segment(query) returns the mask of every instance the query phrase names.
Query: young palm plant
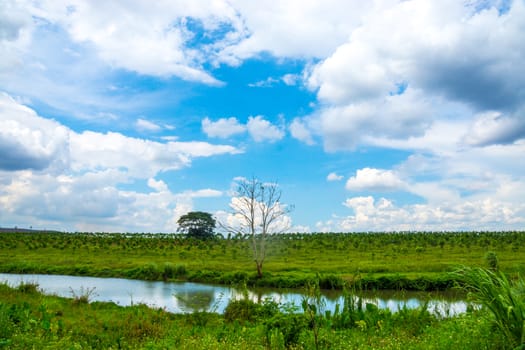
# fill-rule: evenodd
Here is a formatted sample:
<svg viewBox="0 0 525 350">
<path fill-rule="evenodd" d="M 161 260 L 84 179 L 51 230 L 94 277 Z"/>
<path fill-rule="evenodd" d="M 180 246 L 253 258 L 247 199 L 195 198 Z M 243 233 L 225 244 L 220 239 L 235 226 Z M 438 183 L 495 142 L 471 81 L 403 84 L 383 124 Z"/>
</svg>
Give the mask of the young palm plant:
<svg viewBox="0 0 525 350">
<path fill-rule="evenodd" d="M 488 269 L 478 268 L 464 268 L 457 272 L 458 279 L 464 283 L 464 288 L 468 291 L 472 301 L 481 305 L 489 310 L 498 329 L 502 332 L 511 348 L 516 349 L 525 349 L 525 281 L 520 278 L 513 280 L 509 280 L 503 272 Z"/>
</svg>

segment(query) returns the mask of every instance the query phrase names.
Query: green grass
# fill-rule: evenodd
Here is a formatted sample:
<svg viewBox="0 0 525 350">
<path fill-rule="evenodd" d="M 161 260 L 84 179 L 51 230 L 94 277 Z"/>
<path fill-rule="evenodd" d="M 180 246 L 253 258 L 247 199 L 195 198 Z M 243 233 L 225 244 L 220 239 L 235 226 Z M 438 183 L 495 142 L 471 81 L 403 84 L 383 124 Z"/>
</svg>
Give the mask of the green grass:
<svg viewBox="0 0 525 350">
<path fill-rule="evenodd" d="M 0 272 L 64 274 L 130 278 L 152 280 L 186 280 L 229 284 L 243 281 L 261 286 L 288 287 L 303 286 L 321 275 L 323 287 L 340 287 L 344 281 L 360 281 L 365 288 L 421 289 L 426 290 L 447 288 L 454 283 L 450 273 L 460 266 L 488 266 L 487 255 L 490 251 L 496 255 L 499 268 L 506 273 L 515 274 L 525 271 L 525 232 L 404 233 L 342 234 L 291 234 L 271 236 L 267 245 L 268 250 L 263 279 L 257 279 L 249 241 L 241 238 L 201 241 L 185 238 L 179 235 L 84 233 L 70 234 L 66 233 L 2 232 L 0 236 Z"/>
<path fill-rule="evenodd" d="M 316 304 L 315 297 L 306 299 L 310 313 L 296 313 L 289 307 L 267 302 L 261 305 L 244 300 L 232 302 L 228 307 L 225 315 L 200 312 L 183 315 L 170 314 L 160 309 L 152 309 L 142 305 L 123 307 L 110 303 L 94 302 L 90 303 L 40 294 L 35 287 L 11 287 L 0 283 L 0 348 L 5 349 L 224 349 L 466 349 L 509 349 L 502 334 L 497 331 L 486 316 L 486 310 L 473 311 L 463 315 L 445 319 L 438 318 L 421 309 L 412 310 L 404 309 L 396 313 L 366 305 L 360 305 L 349 295 L 348 302 L 341 306 L 340 311 L 329 314 L 323 312 L 322 306 Z"/>
</svg>

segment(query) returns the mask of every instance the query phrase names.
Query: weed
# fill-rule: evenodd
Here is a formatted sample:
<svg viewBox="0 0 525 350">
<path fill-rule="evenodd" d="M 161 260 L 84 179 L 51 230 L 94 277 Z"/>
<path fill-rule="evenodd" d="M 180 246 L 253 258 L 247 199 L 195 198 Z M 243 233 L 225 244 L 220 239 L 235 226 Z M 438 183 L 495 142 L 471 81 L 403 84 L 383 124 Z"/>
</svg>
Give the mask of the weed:
<svg viewBox="0 0 525 350">
<path fill-rule="evenodd" d="M 95 287 L 91 288 L 84 288 L 82 285 L 78 293 L 73 290 L 74 289 L 70 287 L 70 293 L 72 296 L 74 305 L 88 304 L 91 301 L 92 297 L 96 296 L 95 290 L 96 288 Z"/>
<path fill-rule="evenodd" d="M 35 294 L 39 292 L 39 284 L 34 282 L 21 282 L 16 289 L 20 292 L 30 294 Z"/>
</svg>

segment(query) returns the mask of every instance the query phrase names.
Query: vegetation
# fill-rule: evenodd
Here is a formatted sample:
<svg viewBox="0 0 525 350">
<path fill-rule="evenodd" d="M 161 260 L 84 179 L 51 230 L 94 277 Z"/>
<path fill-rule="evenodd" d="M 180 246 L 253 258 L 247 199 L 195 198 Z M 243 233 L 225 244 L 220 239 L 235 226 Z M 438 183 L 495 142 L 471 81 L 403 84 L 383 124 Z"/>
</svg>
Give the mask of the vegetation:
<svg viewBox="0 0 525 350">
<path fill-rule="evenodd" d="M 119 277 L 148 280 L 183 280 L 227 284 L 243 282 L 252 285 L 291 288 L 302 287 L 318 278 L 321 288 L 341 288 L 345 282 L 366 289 L 438 290 L 452 287 L 457 276 L 452 273 L 460 266 L 485 267 L 495 268 L 512 276 L 525 272 L 525 232 L 403 233 L 372 233 L 290 234 L 268 235 L 265 248 L 268 259 L 265 264 L 265 275 L 260 279 L 253 271 L 253 256 L 251 250 L 251 237 L 239 235 L 227 238 L 202 241 L 180 235 L 150 234 L 68 233 L 2 232 L 0 236 L 0 272 L 61 274 L 108 277 Z"/>
<path fill-rule="evenodd" d="M 502 273 L 493 269 L 471 268 L 464 268 L 458 272 L 458 280 L 462 281 L 466 289 L 471 292 L 471 299 L 476 303 L 483 306 L 488 312 L 487 319 L 492 323 L 500 330 L 510 348 L 514 348 L 525 349 L 525 280 L 519 278 L 514 281 L 509 279 Z"/>
<path fill-rule="evenodd" d="M 96 291 L 89 288 L 71 292 L 70 299 L 40 294 L 38 285 L 27 283 L 12 287 L 0 282 L 0 349 L 40 348 L 45 349 L 239 349 L 520 349 L 524 349 L 525 283 L 520 277 L 525 269 L 525 232 L 515 232 L 310 234 L 268 234 L 265 249 L 270 258 L 265 265 L 265 275 L 260 279 L 253 271 L 250 235 L 237 235 L 222 239 L 202 240 L 179 235 L 145 234 L 1 232 L 0 237 L 0 272 L 64 274 L 123 277 L 154 280 L 187 280 L 224 283 L 241 283 L 282 287 L 304 287 L 305 297 L 300 305 L 278 304 L 269 299 L 256 304 L 247 298 L 231 301 L 223 315 L 201 311 L 178 315 L 140 305 L 121 307 L 113 303 L 91 302 Z M 395 313 L 364 302 L 354 296 L 353 289 L 411 289 L 428 290 L 450 288 L 457 285 L 469 292 L 470 300 L 481 307 L 469 307 L 465 314 L 453 316 L 430 313 L 425 306 L 414 310 L 406 307 Z M 327 310 L 320 295 L 320 288 L 343 288 L 343 302 L 331 311 Z"/>
<path fill-rule="evenodd" d="M 186 214 L 181 216 L 177 222 L 179 226 L 178 231 L 186 235 L 191 238 L 202 239 L 208 239 L 214 237 L 214 231 L 216 227 L 216 222 L 210 213 L 197 211 L 198 212 L 190 212 Z"/>
<path fill-rule="evenodd" d="M 161 309 L 154 309 L 141 305 L 122 307 L 112 303 L 90 302 L 79 302 L 78 298 L 70 299 L 42 295 L 35 284 L 12 287 L 0 283 L 0 348 L 11 349 L 164 349 L 168 348 L 185 349 L 456 349 L 513 349 L 517 343 L 511 343 L 506 332 L 500 328 L 494 328 L 490 311 L 485 308 L 469 308 L 466 314 L 449 317 L 432 314 L 424 307 L 414 310 L 403 308 L 395 313 L 377 308 L 374 304 L 365 304 L 346 291 L 343 303 L 332 312 L 326 311 L 317 296 L 319 285 L 314 283 L 308 287 L 301 309 L 295 305 L 282 305 L 267 300 L 260 304 L 244 299 L 231 301 L 223 315 L 201 312 L 190 314 L 171 314 Z"/>
</svg>

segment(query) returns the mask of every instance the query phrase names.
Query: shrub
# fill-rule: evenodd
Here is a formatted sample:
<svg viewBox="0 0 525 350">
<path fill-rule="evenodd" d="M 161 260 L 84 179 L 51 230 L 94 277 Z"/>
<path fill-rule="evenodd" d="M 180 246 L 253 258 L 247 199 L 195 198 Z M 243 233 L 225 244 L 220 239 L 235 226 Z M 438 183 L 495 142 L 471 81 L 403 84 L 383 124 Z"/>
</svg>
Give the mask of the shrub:
<svg viewBox="0 0 525 350">
<path fill-rule="evenodd" d="M 251 300 L 245 299 L 237 300 L 230 301 L 225 309 L 224 313 L 224 317 L 227 322 L 239 321 L 242 322 L 254 322 L 258 314 L 259 309 L 259 305 Z"/>
<path fill-rule="evenodd" d="M 498 258 L 495 252 L 491 251 L 490 251 L 486 253 L 485 258 L 489 268 L 493 271 L 498 271 L 499 269 L 499 263 Z"/>
<path fill-rule="evenodd" d="M 299 343 L 301 333 L 309 327 L 306 319 L 303 314 L 287 314 L 279 312 L 275 315 L 264 322 L 266 330 L 266 335 L 268 343 L 272 344 L 276 342 L 284 342 L 285 348 L 290 348 Z"/>
<path fill-rule="evenodd" d="M 39 292 L 38 287 L 39 286 L 38 283 L 26 282 L 21 282 L 16 289 L 17 291 L 28 294 L 35 294 Z"/>
</svg>

